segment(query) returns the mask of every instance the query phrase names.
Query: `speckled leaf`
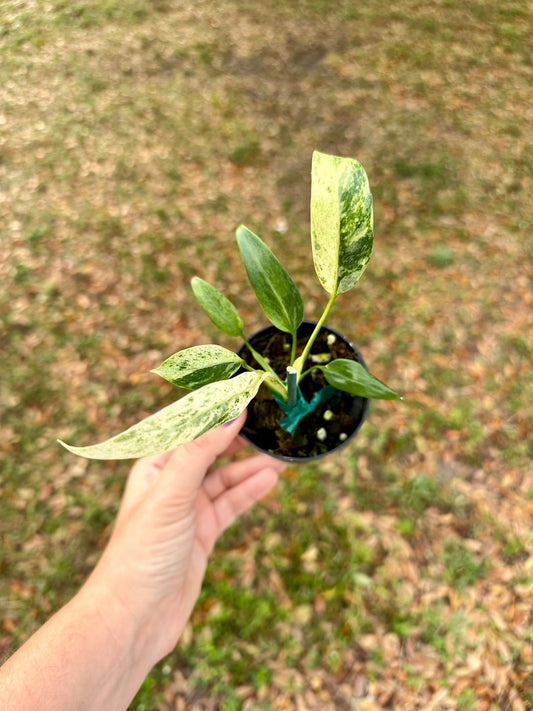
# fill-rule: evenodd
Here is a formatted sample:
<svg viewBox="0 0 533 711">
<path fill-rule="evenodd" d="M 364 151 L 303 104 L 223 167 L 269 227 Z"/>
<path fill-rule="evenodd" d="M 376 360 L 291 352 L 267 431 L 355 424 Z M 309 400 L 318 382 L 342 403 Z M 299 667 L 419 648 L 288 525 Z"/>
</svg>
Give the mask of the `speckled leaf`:
<svg viewBox="0 0 533 711">
<path fill-rule="evenodd" d="M 193 347 L 177 352 L 164 361 L 158 368 L 152 371 L 176 386 L 191 389 L 196 389 L 213 382 L 227 379 L 237 371 L 243 362 L 241 358 L 232 351 L 217 345 L 202 345 Z"/>
<path fill-rule="evenodd" d="M 348 392 L 352 395 L 376 399 L 401 399 L 403 398 L 378 379 L 367 371 L 361 364 L 355 361 L 346 359 L 336 359 L 326 366 L 320 368 L 323 372 L 328 383 L 340 390 Z"/>
<path fill-rule="evenodd" d="M 75 454 L 92 459 L 119 459 L 136 458 L 158 454 L 195 439 L 204 433 L 237 417 L 246 407 L 257 392 L 266 374 L 257 372 L 247 372 L 230 379 L 210 384 L 189 394 L 138 423 L 121 433 L 101 443 L 84 447 L 74 447 L 59 441 L 62 445 Z"/>
<path fill-rule="evenodd" d="M 263 311 L 272 324 L 282 331 L 295 334 L 303 319 L 303 301 L 299 291 L 291 277 L 267 245 L 256 235 L 247 228 L 241 225 L 237 230 L 237 240 L 243 262 L 250 282 Z"/>
<path fill-rule="evenodd" d="M 235 307 L 228 298 L 217 289 L 205 281 L 198 277 L 194 277 L 191 281 L 191 285 L 194 293 L 198 301 L 212 322 L 221 330 L 225 333 L 231 336 L 242 336 L 243 332 L 243 323 L 241 318 Z"/>
<path fill-rule="evenodd" d="M 314 264 L 319 279 L 325 290 L 331 295 L 346 292 L 357 283 L 369 262 L 373 245 L 373 206 L 369 183 L 365 171 L 359 162 L 353 159 L 328 155 L 314 151 L 313 155 L 312 168 L 311 213 L 311 234 Z"/>
</svg>

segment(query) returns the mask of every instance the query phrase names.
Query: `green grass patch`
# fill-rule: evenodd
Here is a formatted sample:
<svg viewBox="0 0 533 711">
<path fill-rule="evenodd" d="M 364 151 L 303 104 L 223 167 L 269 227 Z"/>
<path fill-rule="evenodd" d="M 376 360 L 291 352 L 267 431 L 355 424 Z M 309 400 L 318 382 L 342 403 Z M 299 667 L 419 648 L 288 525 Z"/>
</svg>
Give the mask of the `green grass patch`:
<svg viewBox="0 0 533 711">
<path fill-rule="evenodd" d="M 478 560 L 467 550 L 462 542 L 456 539 L 452 539 L 444 543 L 443 552 L 443 560 L 445 567 L 445 579 L 455 587 L 461 590 L 487 577 L 490 571 L 490 561 L 485 558 Z"/>
</svg>

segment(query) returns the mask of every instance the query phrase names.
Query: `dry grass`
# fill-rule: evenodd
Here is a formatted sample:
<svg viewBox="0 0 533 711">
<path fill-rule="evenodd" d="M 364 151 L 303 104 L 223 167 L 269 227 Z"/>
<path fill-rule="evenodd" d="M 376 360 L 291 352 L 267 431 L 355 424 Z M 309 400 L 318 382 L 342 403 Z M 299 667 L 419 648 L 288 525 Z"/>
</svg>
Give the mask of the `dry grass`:
<svg viewBox="0 0 533 711">
<path fill-rule="evenodd" d="M 376 252 L 357 291 L 340 299 L 331 321 L 359 344 L 372 370 L 405 395 L 404 404 L 376 403 L 356 443 L 345 453 L 322 464 L 289 470 L 276 494 L 224 537 L 213 561 L 191 628 L 182 644 L 149 678 L 131 709 L 298 709 L 522 711 L 533 708 L 531 613 L 533 574 L 531 439 L 533 384 L 531 376 L 533 172 L 531 7 L 527 0 L 417 3 L 290 2 L 235 2 L 6 0 L 0 9 L 0 338 L 2 352 L 0 453 L 0 650 L 7 654 L 72 593 L 94 563 L 106 539 L 127 470 L 126 464 L 85 463 L 57 449 L 55 437 L 85 442 L 113 433 L 172 399 L 172 392 L 147 372 L 172 351 L 219 337 L 193 302 L 188 281 L 196 273 L 215 283 L 233 299 L 252 331 L 264 324 L 235 253 L 234 228 L 243 221 L 273 246 L 308 297 L 305 316 L 313 318 L 324 299 L 312 271 L 308 237 L 309 172 L 312 149 L 357 157 L 369 173 L 376 204 Z"/>
</svg>

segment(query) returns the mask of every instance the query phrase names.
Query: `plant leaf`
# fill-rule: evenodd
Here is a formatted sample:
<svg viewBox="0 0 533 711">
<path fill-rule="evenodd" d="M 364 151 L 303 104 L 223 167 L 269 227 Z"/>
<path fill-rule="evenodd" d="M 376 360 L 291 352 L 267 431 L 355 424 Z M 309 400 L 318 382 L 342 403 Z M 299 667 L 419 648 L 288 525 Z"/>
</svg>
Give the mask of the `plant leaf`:
<svg viewBox="0 0 533 711">
<path fill-rule="evenodd" d="M 295 334 L 303 319 L 304 308 L 302 298 L 299 291 L 291 277 L 266 244 L 256 235 L 242 224 L 237 230 L 237 240 L 243 262 L 250 282 L 260 304 L 268 319 L 279 329 L 287 333 Z"/>
<path fill-rule="evenodd" d="M 362 275 L 370 259 L 373 245 L 373 210 L 372 197 L 367 176 L 361 164 L 353 159 L 328 155 L 314 151 L 312 163 L 311 213 L 311 234 L 314 263 L 318 278 L 326 291 L 331 295 L 346 292 L 354 286 Z"/>
<path fill-rule="evenodd" d="M 190 389 L 196 389 L 213 382 L 227 379 L 239 369 L 243 361 L 237 354 L 219 345 L 201 345 L 182 350 L 167 358 L 158 368 L 150 371 L 159 375 L 169 382 L 179 387 Z"/>
<path fill-rule="evenodd" d="M 58 441 L 66 448 L 75 454 L 92 459 L 122 459 L 143 457 L 162 453 L 192 440 L 224 423 L 236 418 L 246 407 L 257 392 L 266 374 L 257 372 L 246 372 L 231 379 L 209 384 L 188 394 L 184 397 L 102 443 L 84 447 L 74 447 Z"/>
<path fill-rule="evenodd" d="M 336 359 L 326 366 L 320 366 L 328 383 L 340 390 L 348 392 L 352 395 L 377 399 L 403 399 L 396 393 L 385 384 L 367 371 L 361 364 L 356 361 L 345 359 Z"/>
<path fill-rule="evenodd" d="M 228 298 L 217 289 L 197 276 L 191 280 L 191 285 L 194 293 L 198 301 L 212 322 L 223 332 L 231 336 L 243 336 L 243 322 L 237 310 Z"/>
</svg>

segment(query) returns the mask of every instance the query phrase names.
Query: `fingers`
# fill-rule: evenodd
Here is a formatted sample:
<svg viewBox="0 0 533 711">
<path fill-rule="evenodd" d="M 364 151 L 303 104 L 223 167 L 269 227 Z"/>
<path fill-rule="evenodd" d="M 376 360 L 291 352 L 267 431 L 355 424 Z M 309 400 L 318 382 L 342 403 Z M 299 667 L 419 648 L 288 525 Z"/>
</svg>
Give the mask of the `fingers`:
<svg viewBox="0 0 533 711">
<path fill-rule="evenodd" d="M 278 475 L 284 468 L 286 464 L 263 453 L 238 462 L 230 462 L 217 468 L 206 476 L 207 469 L 218 457 L 231 455 L 243 446 L 244 442 L 237 436 L 246 418 L 245 411 L 234 421 L 205 434 L 196 440 L 164 454 L 142 459 L 135 463 L 130 474 L 121 506 L 119 519 L 123 517 L 145 498 L 148 490 L 154 486 L 155 501 L 165 502 L 165 509 L 182 508 L 193 504 L 202 483 L 204 492 L 220 514 L 225 529 L 239 513 L 247 509 L 275 485 Z"/>
<path fill-rule="evenodd" d="M 137 460 L 130 471 L 121 503 L 119 514 L 119 519 L 134 507 L 143 498 L 157 476 L 167 463 L 171 456 L 172 452 L 170 451 L 162 454 L 144 458 Z"/>
<path fill-rule="evenodd" d="M 233 523 L 237 517 L 249 509 L 272 489 L 277 484 L 279 473 L 274 467 L 264 467 L 255 472 L 250 476 L 220 495 L 212 502 L 217 523 L 218 535 Z"/>
<path fill-rule="evenodd" d="M 203 483 L 203 487 L 209 498 L 213 500 L 225 491 L 236 486 L 249 477 L 253 475 L 262 469 L 270 468 L 279 473 L 285 468 L 285 463 L 275 459 L 265 454 L 258 454 L 258 455 L 236 462 L 230 462 L 217 468 L 208 474 Z"/>
<path fill-rule="evenodd" d="M 198 529 L 198 534 L 203 540 L 205 549 L 209 552 L 220 534 L 235 521 L 238 516 L 247 510 L 269 492 L 276 484 L 280 473 L 285 467 L 285 463 L 265 455 L 261 454 L 242 461 L 230 463 L 217 468 L 206 477 L 202 486 L 203 492 L 209 501 L 214 515 L 214 526 L 209 537 L 201 525 Z"/>
<path fill-rule="evenodd" d="M 236 437 L 246 417 L 246 413 L 242 413 L 235 421 L 206 434 L 185 446 L 157 455 L 140 459 L 134 464 L 130 472 L 120 508 L 119 519 L 123 517 L 143 499 L 156 478 L 166 469 L 170 469 L 170 478 L 175 481 L 175 475 L 179 472 L 188 481 L 193 481 L 193 487 L 198 487 L 210 463 L 219 456 L 228 456 L 234 453 L 243 446 L 243 439 Z"/>
<path fill-rule="evenodd" d="M 182 498 L 195 497 L 209 467 L 232 446 L 246 418 L 246 411 L 233 421 L 209 432 L 194 440 L 174 450 L 160 474 L 158 487 L 163 492 L 167 491 L 169 495 L 176 493 Z"/>
<path fill-rule="evenodd" d="M 230 456 L 234 454 L 244 447 L 247 443 L 241 436 L 237 436 L 231 443 L 225 451 L 221 453 L 220 458 Z"/>
</svg>

